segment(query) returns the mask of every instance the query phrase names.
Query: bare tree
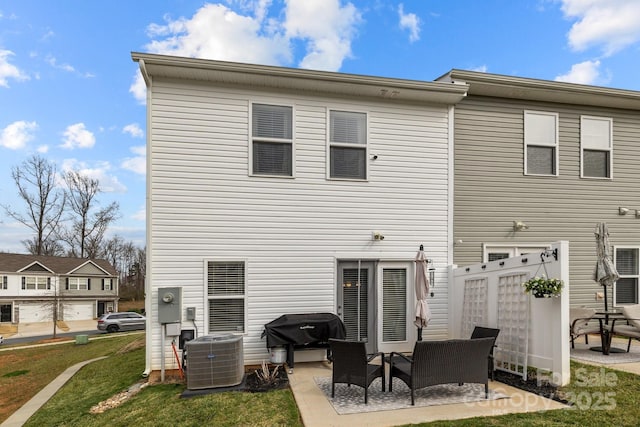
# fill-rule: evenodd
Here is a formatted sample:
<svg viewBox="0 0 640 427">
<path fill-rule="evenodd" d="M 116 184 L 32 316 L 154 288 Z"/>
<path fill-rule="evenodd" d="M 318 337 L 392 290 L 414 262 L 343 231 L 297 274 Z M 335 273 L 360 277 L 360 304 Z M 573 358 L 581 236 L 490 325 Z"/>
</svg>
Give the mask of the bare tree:
<svg viewBox="0 0 640 427">
<path fill-rule="evenodd" d="M 19 196 L 26 203 L 26 214 L 21 213 L 6 205 L 2 205 L 8 215 L 29 228 L 35 233 L 34 238 L 22 242 L 30 253 L 36 255 L 49 255 L 45 252 L 50 248 L 55 247 L 55 237 L 65 205 L 65 193 L 56 186 L 56 180 L 57 172 L 55 164 L 35 154 L 23 162 L 20 166 L 12 168 L 12 177 L 18 189 Z"/>
<path fill-rule="evenodd" d="M 98 180 L 86 176 L 77 171 L 69 171 L 63 176 L 67 187 L 66 201 L 71 213 L 70 222 L 70 227 L 61 232 L 60 238 L 69 245 L 69 255 L 82 258 L 96 258 L 100 253 L 101 245 L 109 225 L 119 217 L 119 206 L 116 201 L 103 208 L 99 209 L 97 196 L 101 191 Z"/>
</svg>

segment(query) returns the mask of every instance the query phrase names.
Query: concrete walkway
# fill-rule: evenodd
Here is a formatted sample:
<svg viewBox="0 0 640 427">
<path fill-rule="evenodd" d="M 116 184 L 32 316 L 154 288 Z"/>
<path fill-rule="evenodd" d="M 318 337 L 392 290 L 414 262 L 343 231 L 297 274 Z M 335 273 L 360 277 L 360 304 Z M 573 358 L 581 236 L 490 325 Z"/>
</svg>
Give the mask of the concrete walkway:
<svg viewBox="0 0 640 427">
<path fill-rule="evenodd" d="M 106 358 L 106 356 L 101 357 L 85 361 L 72 366 L 67 369 L 19 409 L 0 425 L 0 427 L 18 427 L 24 425 L 28 419 L 48 401 L 74 374 L 84 366 L 95 361 Z"/>
</svg>

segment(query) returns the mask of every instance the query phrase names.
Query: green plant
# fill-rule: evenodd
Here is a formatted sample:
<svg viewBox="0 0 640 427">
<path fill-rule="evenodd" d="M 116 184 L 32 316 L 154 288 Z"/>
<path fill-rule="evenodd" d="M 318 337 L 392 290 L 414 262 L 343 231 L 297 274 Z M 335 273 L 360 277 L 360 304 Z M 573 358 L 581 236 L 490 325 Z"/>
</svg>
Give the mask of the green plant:
<svg viewBox="0 0 640 427">
<path fill-rule="evenodd" d="M 525 293 L 530 293 L 539 298 L 543 297 L 546 298 L 559 296 L 564 285 L 562 280 L 554 278 L 547 278 L 544 276 L 540 277 L 536 276 L 521 284 L 525 288 Z"/>
</svg>

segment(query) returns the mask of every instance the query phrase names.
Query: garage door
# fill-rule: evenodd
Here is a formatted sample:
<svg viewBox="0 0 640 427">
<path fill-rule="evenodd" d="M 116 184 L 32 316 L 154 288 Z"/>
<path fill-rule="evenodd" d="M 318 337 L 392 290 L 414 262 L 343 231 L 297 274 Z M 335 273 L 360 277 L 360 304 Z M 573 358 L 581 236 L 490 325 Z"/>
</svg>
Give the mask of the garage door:
<svg viewBox="0 0 640 427">
<path fill-rule="evenodd" d="M 41 322 L 52 321 L 51 306 L 50 304 L 32 303 L 20 303 L 19 308 L 19 323 L 26 323 Z"/>
<path fill-rule="evenodd" d="M 63 319 L 66 321 L 83 320 L 89 320 L 94 319 L 94 307 L 95 303 L 92 301 L 77 301 L 71 302 L 65 301 L 67 302 L 63 302 L 64 310 L 64 315 Z"/>
</svg>

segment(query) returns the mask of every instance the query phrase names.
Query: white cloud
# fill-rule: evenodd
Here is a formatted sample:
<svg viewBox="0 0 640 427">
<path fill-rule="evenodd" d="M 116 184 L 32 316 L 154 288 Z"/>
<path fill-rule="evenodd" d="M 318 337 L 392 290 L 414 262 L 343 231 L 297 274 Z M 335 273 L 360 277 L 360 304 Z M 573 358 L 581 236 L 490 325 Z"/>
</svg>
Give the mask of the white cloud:
<svg viewBox="0 0 640 427">
<path fill-rule="evenodd" d="M 94 146 L 95 142 L 95 138 L 94 134 L 86 129 L 84 123 L 77 123 L 67 127 L 63 134 L 64 135 L 63 142 L 64 142 L 61 147 L 66 149 L 83 148 L 90 148 Z"/>
<path fill-rule="evenodd" d="M 9 63 L 9 57 L 15 54 L 8 50 L 0 50 L 0 86 L 5 87 L 9 87 L 8 80 L 13 79 L 19 81 L 29 80 L 29 78 L 24 72 L 14 65 Z"/>
<path fill-rule="evenodd" d="M 604 55 L 609 56 L 631 45 L 640 41 L 640 2 L 636 0 L 562 0 L 562 10 L 566 17 L 577 20 L 570 29 L 568 36 L 569 44 L 573 50 L 581 51 L 593 46 L 602 46 Z"/>
<path fill-rule="evenodd" d="M 5 127 L 0 135 L 0 146 L 14 150 L 25 148 L 28 142 L 34 139 L 33 133 L 38 127 L 36 122 L 16 121 Z"/>
<path fill-rule="evenodd" d="M 129 91 L 134 97 L 138 102 L 139 104 L 144 105 L 146 104 L 146 85 L 143 77 L 139 70 L 138 70 L 134 76 L 134 80 L 129 89 Z"/>
<path fill-rule="evenodd" d="M 306 41 L 306 55 L 299 64 L 303 68 L 336 71 L 340 69 L 344 59 L 351 56 L 351 42 L 356 33 L 355 29 L 361 20 L 361 15 L 354 5 L 348 2 L 343 8 L 338 0 L 286 0 L 286 16 L 284 24 L 288 37 L 300 39 Z"/>
<path fill-rule="evenodd" d="M 420 39 L 420 20 L 415 13 L 410 13 L 404 14 L 404 5 L 401 3 L 398 8 L 399 20 L 400 28 L 403 29 L 409 30 L 409 38 L 410 42 L 414 42 Z"/>
<path fill-rule="evenodd" d="M 153 53 L 167 54 L 180 56 L 268 64 L 275 64 L 290 60 L 288 41 L 277 29 L 263 23 L 264 9 L 258 9 L 260 16 L 247 16 L 241 15 L 221 4 L 206 4 L 189 19 L 183 17 L 173 20 L 165 15 L 165 25 L 151 24 L 147 29 L 149 37 L 159 36 L 163 38 L 147 43 L 146 48 Z M 258 2 L 259 6 L 266 7 L 265 2 Z"/>
<path fill-rule="evenodd" d="M 125 185 L 120 182 L 116 176 L 109 173 L 111 169 L 111 164 L 107 161 L 96 162 L 93 166 L 89 166 L 86 162 L 80 161 L 76 159 L 65 159 L 62 164 L 62 170 L 66 172 L 73 170 L 78 172 L 82 175 L 98 180 L 101 190 L 108 193 L 124 193 L 127 189 Z"/>
<path fill-rule="evenodd" d="M 146 209 L 143 205 L 139 210 L 132 215 L 131 218 L 140 221 L 146 221 Z"/>
<path fill-rule="evenodd" d="M 556 81 L 591 85 L 597 82 L 600 77 L 599 66 L 600 68 L 600 61 L 596 60 L 597 61 L 586 61 L 573 65 L 568 73 L 560 75 L 555 78 Z"/>
<path fill-rule="evenodd" d="M 44 154 L 48 152 L 49 150 L 49 146 L 47 145 L 42 145 L 38 147 L 37 147 L 36 151 L 39 153 Z"/>
<path fill-rule="evenodd" d="M 56 58 L 50 55 L 46 57 L 45 61 L 54 68 L 62 70 L 68 72 L 76 74 L 85 78 L 91 78 L 96 76 L 91 73 L 86 72 L 82 73 L 76 70 L 72 65 L 65 63 L 59 64 Z"/>
<path fill-rule="evenodd" d="M 142 175 L 146 175 L 146 146 L 134 146 L 129 149 L 138 156 L 127 158 L 120 164 L 123 169 L 129 170 L 135 173 Z"/>
<path fill-rule="evenodd" d="M 126 125 L 123 129 L 123 133 L 127 133 L 133 137 L 136 138 L 143 138 L 144 136 L 144 132 L 137 123 L 133 123 Z"/>
<path fill-rule="evenodd" d="M 489 70 L 488 69 L 487 65 L 482 65 L 471 69 L 471 71 L 473 71 L 485 73 Z"/>
</svg>

